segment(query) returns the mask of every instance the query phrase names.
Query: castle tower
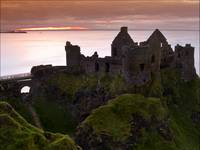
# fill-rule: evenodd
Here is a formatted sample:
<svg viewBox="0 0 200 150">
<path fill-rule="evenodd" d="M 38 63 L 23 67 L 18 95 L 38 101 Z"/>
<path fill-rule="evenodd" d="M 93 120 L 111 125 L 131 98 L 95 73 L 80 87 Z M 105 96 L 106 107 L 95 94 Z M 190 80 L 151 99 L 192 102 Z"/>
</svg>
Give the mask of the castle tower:
<svg viewBox="0 0 200 150">
<path fill-rule="evenodd" d="M 66 65 L 71 67 L 74 66 L 78 66 L 76 67 L 80 66 L 80 62 L 81 56 L 80 51 L 80 47 L 76 45 L 72 45 L 71 43 L 67 41 L 66 44 L 65 48 L 66 54 Z"/>
<path fill-rule="evenodd" d="M 176 68 L 180 71 L 182 78 L 187 81 L 195 78 L 196 76 L 196 71 L 194 65 L 194 46 L 193 48 L 190 44 L 186 44 L 184 47 L 179 45 L 178 44 L 175 48 L 175 64 Z"/>
<path fill-rule="evenodd" d="M 128 33 L 128 28 L 126 27 L 121 27 L 121 30 L 120 31 L 116 37 L 113 41 L 111 45 L 111 56 L 114 57 L 121 57 L 123 55 L 123 51 L 122 47 L 125 46 L 133 47 L 134 46 L 134 42 Z"/>
<path fill-rule="evenodd" d="M 160 57 L 160 64 L 161 68 L 164 68 L 172 66 L 172 64 L 174 57 L 174 53 L 171 47 L 172 46 L 168 44 L 167 40 L 163 34 L 162 34 L 157 28 L 149 38 L 148 41 L 150 41 L 150 40 L 159 42 L 160 46 L 160 52 L 161 50 Z"/>
<path fill-rule="evenodd" d="M 163 46 L 169 44 L 166 41 L 166 39 L 161 32 L 157 29 L 156 29 L 148 39 L 147 41 L 149 46 L 149 62 L 151 65 L 151 71 L 157 73 L 160 71 L 161 59 L 161 51 L 163 50 L 161 50 Z"/>
</svg>

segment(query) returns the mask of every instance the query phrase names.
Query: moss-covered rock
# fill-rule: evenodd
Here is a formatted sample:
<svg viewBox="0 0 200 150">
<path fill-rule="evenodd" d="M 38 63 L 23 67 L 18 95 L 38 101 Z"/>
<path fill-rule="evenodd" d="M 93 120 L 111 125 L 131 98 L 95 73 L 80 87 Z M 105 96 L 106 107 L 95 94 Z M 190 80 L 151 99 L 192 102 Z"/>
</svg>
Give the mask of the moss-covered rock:
<svg viewBox="0 0 200 150">
<path fill-rule="evenodd" d="M 35 127 L 26 122 L 26 120 L 21 117 L 8 103 L 4 102 L 0 102 L 0 149 L 5 150 L 19 150 L 17 149 L 24 150 L 50 150 L 48 149 L 55 150 L 62 149 L 71 150 L 75 150 L 79 149 L 79 148 L 71 138 L 70 138 L 66 135 L 59 134 L 47 133 L 42 130 Z"/>
<path fill-rule="evenodd" d="M 177 71 L 172 69 L 165 69 L 161 71 L 161 79 L 154 79 L 147 85 L 143 87 L 138 91 L 134 89 L 140 89 L 129 86 L 126 91 L 133 92 L 138 92 L 143 94 L 146 96 L 150 96 L 161 97 L 158 99 L 146 98 L 140 95 L 124 95 L 112 100 L 107 104 L 96 109 L 81 125 L 77 133 L 77 142 L 86 149 L 96 148 L 97 149 L 120 149 L 120 150 L 132 148 L 140 150 L 147 149 L 157 150 L 164 149 L 170 149 L 177 150 L 181 149 L 186 150 L 197 150 L 200 146 L 199 139 L 200 135 L 200 131 L 199 127 L 200 123 L 200 80 L 198 77 L 191 81 L 185 82 Z M 88 141 L 83 143 L 82 139 Z"/>
<path fill-rule="evenodd" d="M 121 75 L 114 75 L 114 76 L 106 74 L 94 74 L 90 75 L 70 74 L 65 74 L 61 73 L 54 76 L 52 76 L 52 77 L 48 79 L 47 84 L 49 84 L 49 86 L 51 86 L 55 87 L 59 89 L 68 96 L 69 99 L 73 100 L 77 92 L 81 89 L 85 89 L 89 90 L 97 88 L 97 86 L 99 86 L 103 87 L 112 95 L 119 95 L 124 92 L 127 91 L 127 86 L 125 81 Z"/>
<path fill-rule="evenodd" d="M 155 138 L 152 142 L 152 148 L 156 146 L 159 142 L 159 146 L 167 144 L 173 144 L 173 136 L 169 127 L 168 116 L 167 109 L 162 105 L 160 100 L 155 98 L 145 98 L 144 96 L 140 95 L 125 94 L 116 98 L 117 99 L 110 100 L 108 104 L 100 107 L 93 111 L 93 113 L 80 125 L 77 137 L 77 142 L 85 149 L 101 149 L 105 148 L 110 149 L 115 149 L 118 144 L 117 149 L 138 148 L 138 149 L 144 145 L 151 140 L 151 134 L 154 134 Z"/>
<path fill-rule="evenodd" d="M 92 110 L 102 105 L 104 105 L 111 96 L 119 95 L 126 91 L 126 85 L 124 79 L 120 75 L 112 76 L 104 74 L 83 75 L 77 74 L 72 74 L 58 73 L 60 74 L 53 75 L 47 78 L 46 80 L 38 81 L 38 87 L 33 89 L 32 100 L 33 106 L 37 113 L 45 130 L 64 133 L 70 134 L 74 133 L 78 122 L 83 120 L 90 114 Z"/>
<path fill-rule="evenodd" d="M 198 78 L 188 82 L 183 81 L 177 71 L 172 69 L 163 69 L 160 78 L 152 78 L 151 82 L 144 86 L 138 87 L 126 83 L 121 75 L 113 75 L 113 76 L 102 74 L 87 75 L 58 73 L 38 82 L 38 86 L 33 88 L 30 99 L 33 102 L 27 104 L 32 106 L 38 115 L 45 130 L 69 134 L 74 135 L 78 120 L 83 121 L 79 127 L 76 136 L 77 143 L 87 150 L 93 149 L 100 150 L 104 149 L 107 150 L 127 150 L 131 149 L 142 150 L 197 150 L 200 146 L 199 142 L 200 132 L 200 79 Z M 67 136 L 60 134 L 53 134 L 34 127 L 26 122 L 27 119 L 29 123 L 33 123 L 30 113 L 27 108 L 26 102 L 22 101 L 18 98 L 11 98 L 6 100 L 19 112 L 17 114 L 10 105 L 1 102 L 0 109 L 0 145 L 9 149 L 76 149 L 74 142 Z M 124 94 L 126 93 L 139 93 L 137 94 Z"/>
<path fill-rule="evenodd" d="M 25 121 L 26 119 L 29 123 L 34 124 L 34 122 L 31 114 L 27 106 L 27 102 L 23 101 L 21 97 L 9 97 L 7 98 L 8 97 L 1 99 L 0 102 L 3 101 L 4 101 L 10 104 L 24 119 L 25 117 Z"/>
</svg>

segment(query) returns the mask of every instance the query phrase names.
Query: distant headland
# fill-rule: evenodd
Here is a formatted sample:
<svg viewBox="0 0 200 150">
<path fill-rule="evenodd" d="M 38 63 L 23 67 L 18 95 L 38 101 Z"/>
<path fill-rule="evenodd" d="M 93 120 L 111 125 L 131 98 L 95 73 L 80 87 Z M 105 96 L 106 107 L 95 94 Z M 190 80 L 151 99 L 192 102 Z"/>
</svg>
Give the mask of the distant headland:
<svg viewBox="0 0 200 150">
<path fill-rule="evenodd" d="M 18 31 L 15 30 L 11 31 L 1 31 L 0 33 L 28 33 L 25 31 Z"/>
</svg>

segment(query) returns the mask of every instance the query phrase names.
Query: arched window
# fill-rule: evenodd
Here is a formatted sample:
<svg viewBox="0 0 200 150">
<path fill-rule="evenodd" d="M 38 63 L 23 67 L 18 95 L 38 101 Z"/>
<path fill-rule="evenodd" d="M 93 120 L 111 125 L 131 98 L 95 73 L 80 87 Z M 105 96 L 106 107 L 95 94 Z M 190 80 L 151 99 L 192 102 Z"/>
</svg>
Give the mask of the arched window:
<svg viewBox="0 0 200 150">
<path fill-rule="evenodd" d="M 30 87 L 28 86 L 24 86 L 21 90 L 20 92 L 23 93 L 29 93 L 30 91 Z"/>
<path fill-rule="evenodd" d="M 140 71 L 144 71 L 145 64 L 144 66 L 144 64 L 140 64 Z"/>
<path fill-rule="evenodd" d="M 111 64 L 107 63 L 105 65 L 105 72 L 110 72 L 110 65 Z"/>
<path fill-rule="evenodd" d="M 95 72 L 98 72 L 99 70 L 99 63 L 96 62 L 95 65 Z"/>
</svg>

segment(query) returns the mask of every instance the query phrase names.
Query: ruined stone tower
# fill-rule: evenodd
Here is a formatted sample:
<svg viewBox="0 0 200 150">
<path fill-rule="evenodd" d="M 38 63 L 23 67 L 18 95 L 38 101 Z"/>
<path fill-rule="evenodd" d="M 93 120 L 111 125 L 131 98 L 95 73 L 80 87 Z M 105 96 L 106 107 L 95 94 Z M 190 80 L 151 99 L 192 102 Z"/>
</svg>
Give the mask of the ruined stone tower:
<svg viewBox="0 0 200 150">
<path fill-rule="evenodd" d="M 134 46 L 134 42 L 128 33 L 128 28 L 126 27 L 121 27 L 121 30 L 120 31 L 113 41 L 111 45 L 111 56 L 114 57 L 122 57 L 123 53 L 123 46 L 133 47 Z"/>
<path fill-rule="evenodd" d="M 175 48 L 175 64 L 176 68 L 180 71 L 181 75 L 184 80 L 190 80 L 194 78 L 195 76 L 196 78 L 196 71 L 194 65 L 194 46 L 193 48 L 190 44 L 186 44 L 184 47 L 179 45 L 178 44 Z"/>
<path fill-rule="evenodd" d="M 134 42 L 131 37 L 128 33 L 128 27 L 121 27 L 121 30 L 113 41 L 111 45 L 111 56 L 107 56 L 101 59 L 96 52 L 90 57 L 86 57 L 80 53 L 80 47 L 72 45 L 70 42 L 67 42 L 65 48 L 66 52 L 67 66 L 77 68 L 79 68 L 87 74 L 96 73 L 105 73 L 113 75 L 120 74 L 130 83 L 134 85 L 142 85 L 146 84 L 151 80 L 153 75 L 159 78 L 160 74 L 160 70 L 164 68 L 173 68 L 178 70 L 184 80 L 190 80 L 196 77 L 196 73 L 194 65 L 194 48 L 188 44 L 184 47 L 177 45 L 174 52 L 170 45 L 168 44 L 167 40 L 163 34 L 157 29 L 153 32 L 151 36 L 145 41 L 139 44 Z"/>
<path fill-rule="evenodd" d="M 75 46 L 71 44 L 71 43 L 67 41 L 66 44 L 65 48 L 66 54 L 66 65 L 69 66 L 78 66 L 76 67 L 80 66 L 80 55 L 81 57 L 80 51 L 80 47 L 76 45 Z"/>
<path fill-rule="evenodd" d="M 167 40 L 163 34 L 162 34 L 157 28 L 149 38 L 147 41 L 150 43 L 154 43 L 156 42 L 160 45 L 158 50 L 157 48 L 157 50 L 152 47 L 154 52 L 152 53 L 156 53 L 153 55 L 160 59 L 159 61 L 160 61 L 158 65 L 159 65 L 161 69 L 162 68 L 169 67 L 173 65 L 174 53 L 171 47 L 172 46 L 168 44 Z"/>
</svg>

